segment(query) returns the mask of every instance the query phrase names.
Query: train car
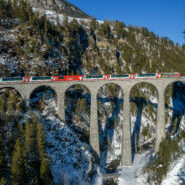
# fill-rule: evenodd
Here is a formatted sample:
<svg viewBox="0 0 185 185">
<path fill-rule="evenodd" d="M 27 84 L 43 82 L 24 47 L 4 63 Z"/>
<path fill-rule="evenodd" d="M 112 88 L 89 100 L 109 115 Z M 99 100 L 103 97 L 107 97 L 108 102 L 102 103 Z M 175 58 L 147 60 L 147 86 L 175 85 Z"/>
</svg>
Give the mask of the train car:
<svg viewBox="0 0 185 185">
<path fill-rule="evenodd" d="M 123 79 L 127 79 L 131 78 L 131 74 L 123 74 L 119 75 L 109 75 L 109 79 L 112 80 Z"/>
<path fill-rule="evenodd" d="M 51 76 L 32 76 L 29 78 L 29 82 L 49 82 L 54 81 L 53 77 Z"/>
<path fill-rule="evenodd" d="M 91 81 L 96 80 L 105 80 L 109 79 L 109 75 L 85 75 L 84 77 L 83 75 L 83 80 L 86 80 L 84 81 L 89 80 Z"/>
<path fill-rule="evenodd" d="M 1 77 L 0 79 L 0 83 L 22 83 L 26 82 L 26 81 L 25 77 Z"/>
<path fill-rule="evenodd" d="M 134 79 L 146 79 L 157 78 L 161 78 L 161 73 L 146 73 L 144 74 L 135 74 Z"/>
<path fill-rule="evenodd" d="M 78 81 L 82 80 L 82 76 L 54 76 L 53 79 L 54 77 L 54 81 Z"/>
<path fill-rule="evenodd" d="M 161 73 L 161 78 L 165 78 L 176 77 L 180 77 L 182 75 L 178 72 L 174 72 L 176 73 Z"/>
</svg>

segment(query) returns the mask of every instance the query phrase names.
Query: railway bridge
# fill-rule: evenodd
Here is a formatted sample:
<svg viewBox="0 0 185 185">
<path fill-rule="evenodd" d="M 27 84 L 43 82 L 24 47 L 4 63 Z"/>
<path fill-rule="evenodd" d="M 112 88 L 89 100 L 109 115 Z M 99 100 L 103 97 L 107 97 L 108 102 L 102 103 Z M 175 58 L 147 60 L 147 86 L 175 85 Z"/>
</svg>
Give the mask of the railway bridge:
<svg viewBox="0 0 185 185">
<path fill-rule="evenodd" d="M 156 132 L 156 136 L 155 151 L 157 152 L 159 148 L 160 143 L 165 136 L 165 99 L 164 97 L 167 86 L 175 82 L 180 82 L 185 83 L 185 78 L 179 77 L 175 77 L 173 78 L 147 79 L 137 79 L 115 80 L 104 80 L 82 81 L 74 81 L 52 82 L 40 82 L 18 83 L 4 84 L 0 84 L 0 89 L 7 88 L 13 88 L 18 91 L 24 100 L 29 101 L 31 95 L 34 90 L 39 87 L 44 86 L 48 86 L 52 88 L 55 92 L 57 96 L 58 115 L 61 120 L 65 120 L 65 107 L 64 103 L 65 93 L 71 86 L 76 85 L 80 85 L 84 86 L 89 90 L 91 97 L 90 120 L 90 138 L 89 136 L 91 146 L 93 151 L 95 152 L 97 156 L 100 156 L 99 140 L 97 112 L 97 98 L 98 90 L 104 85 L 112 83 L 119 86 L 123 91 L 123 100 L 124 98 L 123 109 L 122 132 L 122 143 L 121 166 L 132 166 L 131 138 L 131 134 L 130 111 L 130 92 L 133 86 L 139 83 L 148 83 L 152 85 L 157 89 L 158 93 L 157 119 Z"/>
</svg>

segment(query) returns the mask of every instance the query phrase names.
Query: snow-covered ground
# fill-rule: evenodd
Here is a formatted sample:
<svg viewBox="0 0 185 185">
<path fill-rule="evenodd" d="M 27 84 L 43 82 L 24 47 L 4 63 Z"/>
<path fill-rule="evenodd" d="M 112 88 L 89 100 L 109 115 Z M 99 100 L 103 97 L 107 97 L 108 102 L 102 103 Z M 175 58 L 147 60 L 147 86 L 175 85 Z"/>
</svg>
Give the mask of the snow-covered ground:
<svg viewBox="0 0 185 185">
<path fill-rule="evenodd" d="M 59 185 L 63 182 L 67 182 L 71 184 L 77 185 L 81 183 L 85 184 L 89 184 L 89 179 L 88 174 L 92 169 L 92 164 L 91 159 L 92 161 L 92 156 L 88 148 L 90 147 L 87 144 L 83 143 L 79 140 L 79 136 L 73 132 L 70 128 L 62 122 L 54 117 L 55 116 L 50 116 L 46 119 L 48 120 L 43 120 L 44 124 L 45 124 L 46 140 L 48 144 L 47 151 L 48 155 L 50 156 L 52 161 L 52 165 L 51 168 L 54 179 L 55 184 Z"/>
<path fill-rule="evenodd" d="M 185 154 L 181 156 L 178 160 L 174 161 L 171 165 L 168 173 L 165 179 L 163 180 L 162 185 L 184 185 L 185 183 Z"/>
<path fill-rule="evenodd" d="M 146 175 L 143 174 L 143 169 L 150 160 L 150 157 L 152 157 L 153 153 L 152 151 L 147 151 L 141 154 L 136 154 L 134 159 L 133 164 L 131 167 L 123 167 L 121 173 L 119 180 L 119 185 L 145 185 L 146 183 Z"/>
<path fill-rule="evenodd" d="M 144 168 L 148 163 L 153 156 L 155 154 L 151 151 L 147 151 L 141 154 L 136 154 L 133 164 L 133 166 L 129 167 L 124 167 L 121 172 L 121 174 L 119 180 L 119 185 L 146 185 L 147 174 L 144 174 L 143 171 Z M 163 180 L 161 185 L 184 185 L 185 183 L 185 154 L 184 154 L 171 164 L 170 168 L 167 175 L 165 179 Z"/>
<path fill-rule="evenodd" d="M 41 9 L 35 8 L 33 8 L 33 11 L 37 11 L 41 13 L 42 15 L 46 15 L 46 16 L 48 19 L 49 20 L 55 24 L 57 24 L 57 17 L 58 19 L 60 24 L 63 24 L 63 22 L 66 16 L 62 14 L 58 13 L 57 13 L 54 11 Z M 88 23 L 92 20 L 88 19 L 80 18 L 76 18 L 68 16 L 67 15 L 68 21 L 69 22 L 70 22 L 75 19 L 76 20 L 80 23 Z M 104 22 L 105 21 L 97 20 L 100 24 Z"/>
</svg>

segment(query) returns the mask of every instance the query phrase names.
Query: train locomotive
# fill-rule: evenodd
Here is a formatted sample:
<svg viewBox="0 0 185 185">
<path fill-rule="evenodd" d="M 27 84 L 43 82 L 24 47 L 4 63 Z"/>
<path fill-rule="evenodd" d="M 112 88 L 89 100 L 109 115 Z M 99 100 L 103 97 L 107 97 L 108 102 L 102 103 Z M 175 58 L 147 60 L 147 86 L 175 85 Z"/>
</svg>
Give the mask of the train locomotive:
<svg viewBox="0 0 185 185">
<path fill-rule="evenodd" d="M 176 73 L 154 73 L 136 74 L 125 74 L 115 75 L 117 74 L 109 75 L 93 75 L 75 76 L 39 76 L 21 77 L 0 77 L 0 83 L 21 83 L 38 82 L 51 82 L 70 81 L 84 81 L 103 80 L 116 80 L 135 79 L 149 79 L 158 78 L 156 79 L 162 78 L 166 78 L 179 77 L 182 75 L 178 72 L 174 72 Z"/>
</svg>

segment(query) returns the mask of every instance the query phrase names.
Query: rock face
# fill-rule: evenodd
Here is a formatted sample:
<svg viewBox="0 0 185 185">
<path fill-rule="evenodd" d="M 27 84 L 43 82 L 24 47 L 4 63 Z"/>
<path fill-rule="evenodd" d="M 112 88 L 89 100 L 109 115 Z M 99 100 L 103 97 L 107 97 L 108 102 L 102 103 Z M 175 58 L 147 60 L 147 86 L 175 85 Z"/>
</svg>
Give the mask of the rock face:
<svg viewBox="0 0 185 185">
<path fill-rule="evenodd" d="M 78 8 L 65 0 L 28 0 L 32 6 L 36 8 L 40 8 L 49 10 L 53 10 L 57 12 L 58 13 L 66 14 L 66 15 L 79 18 L 88 18 L 89 16 Z"/>
</svg>

